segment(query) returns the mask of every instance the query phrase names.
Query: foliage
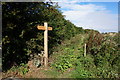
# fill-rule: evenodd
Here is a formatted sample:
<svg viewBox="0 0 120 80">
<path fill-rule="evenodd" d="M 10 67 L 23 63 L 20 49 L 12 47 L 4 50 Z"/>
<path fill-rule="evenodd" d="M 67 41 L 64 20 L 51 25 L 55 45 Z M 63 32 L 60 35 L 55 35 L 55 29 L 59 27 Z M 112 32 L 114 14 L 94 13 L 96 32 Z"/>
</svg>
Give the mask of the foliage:
<svg viewBox="0 0 120 80">
<path fill-rule="evenodd" d="M 108 77 L 118 77 L 118 69 L 120 65 L 118 62 L 119 59 L 120 61 L 119 56 L 118 52 L 119 53 L 120 53 L 117 41 L 119 40 L 117 39 L 120 39 L 115 36 L 119 34 L 117 34 L 114 36 L 112 36 L 108 35 L 103 37 L 103 36 L 101 33 L 99 36 L 97 32 L 96 34 L 92 34 L 92 38 L 90 34 L 90 36 L 88 40 L 87 49 L 89 52 L 86 52 L 92 54 L 94 59 L 94 63 L 96 66 L 98 70 L 97 74 L 98 72 L 98 74 L 100 73 L 99 77 L 100 76 L 101 76 L 105 78 Z M 98 44 L 99 43 L 101 44 Z"/>
<path fill-rule="evenodd" d="M 25 75 L 29 70 L 27 65 L 23 63 L 21 63 L 20 66 L 13 66 L 9 71 L 10 73 L 10 71 L 18 73 L 21 75 Z"/>
<path fill-rule="evenodd" d="M 63 41 L 64 44 L 60 45 L 57 51 L 55 48 L 55 52 L 56 56 L 53 57 L 56 57 L 51 66 L 54 68 L 56 68 L 59 72 L 63 72 L 68 73 L 69 77 L 76 78 L 119 78 L 119 69 L 120 65 L 119 60 L 120 60 L 119 55 L 120 51 L 117 49 L 119 49 L 115 40 L 119 38 L 109 36 L 105 36 L 99 33 L 95 32 L 94 31 L 94 35 L 88 34 L 89 35 L 84 34 L 80 35 L 81 34 L 77 35 L 69 40 Z M 91 41 L 94 41 L 91 44 L 92 45 L 89 50 L 96 49 L 92 54 L 92 51 L 88 53 L 88 51 L 86 57 L 83 56 L 84 51 L 83 47 L 84 45 L 82 44 L 88 41 L 86 40 L 90 41 L 91 36 L 92 36 L 93 39 Z M 67 65 L 72 64 L 72 66 L 70 67 Z M 102 36 L 102 40 L 99 42 L 99 38 L 100 40 Z M 99 43 L 101 44 L 99 46 L 98 42 Z M 69 72 L 67 71 L 72 70 Z M 90 45 L 90 43 L 88 44 Z"/>
<path fill-rule="evenodd" d="M 18 69 L 22 75 L 26 74 L 29 70 L 27 65 L 23 63 L 19 66 L 22 66 L 18 68 L 20 69 Z"/>
<path fill-rule="evenodd" d="M 89 37 L 87 41 L 86 40 L 87 48 L 87 53 L 90 53 L 94 55 L 98 53 L 99 52 L 99 48 L 101 44 L 103 41 L 103 36 L 98 32 L 94 32 L 92 31 L 89 35 Z"/>
<path fill-rule="evenodd" d="M 85 29 L 85 33 L 89 34 L 94 32 L 95 33 L 99 33 L 99 31 L 91 29 Z"/>
<path fill-rule="evenodd" d="M 93 78 L 116 78 L 120 77 L 118 75 L 119 71 L 118 70 L 120 66 L 119 59 L 120 61 L 120 54 L 119 56 L 120 51 L 119 44 L 119 33 L 114 36 L 107 35 L 101 34 L 98 31 L 86 29 L 85 32 L 81 27 L 77 27 L 68 20 L 66 20 L 59 9 L 59 7 L 57 3 L 46 2 L 26 3 L 22 2 L 24 3 L 13 2 L 15 3 L 9 2 L 11 3 L 3 3 L 2 6 L 2 12 L 3 16 L 2 17 L 3 21 L 2 40 L 3 49 L 2 50 L 3 54 L 2 56 L 3 70 L 8 70 L 9 68 L 14 69 L 12 70 L 17 70 L 22 74 L 24 74 L 28 72 L 28 68 L 26 64 L 29 59 L 31 53 L 32 54 L 36 54 L 41 53 L 39 52 L 43 50 L 43 31 L 38 31 L 36 27 L 39 23 L 39 25 L 43 25 L 44 22 L 48 22 L 49 26 L 53 27 L 53 31 L 49 31 L 49 37 L 48 35 L 49 41 L 49 54 L 53 53 L 56 54 L 55 59 L 51 65 L 49 65 L 53 68 L 57 69 L 57 71 L 62 72 L 68 71 L 69 69 L 73 70 L 70 73 L 72 77 L 77 78 L 84 78 L 88 77 Z M 85 58 L 83 55 L 84 51 L 84 47 L 83 49 L 85 43 L 87 43 L 87 55 Z M 11 67 L 17 64 L 17 68 L 15 67 L 11 68 Z M 60 47 L 57 49 L 55 48 Z"/>
<path fill-rule="evenodd" d="M 55 64 L 52 64 L 56 66 L 55 67 L 59 70 L 63 72 L 69 68 L 71 68 L 73 66 L 72 62 L 76 59 L 74 55 L 73 54 L 74 49 L 65 48 L 66 51 L 67 49 L 68 53 L 65 54 L 67 55 L 62 56 L 62 55 L 58 58 L 59 62 L 58 60 Z"/>
<path fill-rule="evenodd" d="M 54 28 L 52 31 L 49 31 L 49 37 L 48 35 L 49 43 L 49 48 L 50 52 L 49 53 L 51 54 L 53 50 L 52 48 L 59 44 L 65 39 L 69 39 L 79 33 L 84 33 L 84 30 L 80 27 L 81 28 L 77 28 L 74 24 L 73 25 L 70 21 L 66 20 L 59 9 L 59 7 L 57 3 L 47 2 L 32 2 L 28 3 L 22 2 L 23 3 L 15 2 L 9 2 L 11 3 L 4 2 L 6 3 L 2 3 L 2 22 L 3 29 L 2 27 L 2 32 L 3 52 L 2 50 L 3 54 L 2 57 L 3 57 L 2 61 L 3 65 L 3 70 L 6 70 L 13 66 L 15 64 L 19 65 L 19 64 L 23 63 L 27 63 L 30 54 L 37 54 L 43 51 L 43 31 L 37 30 L 36 26 L 39 24 L 39 25 L 43 25 L 44 22 L 48 22 L 48 25 Z"/>
<path fill-rule="evenodd" d="M 113 37 L 114 41 L 119 44 L 117 45 L 120 46 L 120 33 L 118 33 L 114 36 Z"/>
<path fill-rule="evenodd" d="M 77 66 L 77 68 L 73 71 L 72 75 L 73 73 L 72 77 L 75 78 L 88 78 L 92 77 L 91 73 L 84 69 L 82 69 Z"/>
</svg>

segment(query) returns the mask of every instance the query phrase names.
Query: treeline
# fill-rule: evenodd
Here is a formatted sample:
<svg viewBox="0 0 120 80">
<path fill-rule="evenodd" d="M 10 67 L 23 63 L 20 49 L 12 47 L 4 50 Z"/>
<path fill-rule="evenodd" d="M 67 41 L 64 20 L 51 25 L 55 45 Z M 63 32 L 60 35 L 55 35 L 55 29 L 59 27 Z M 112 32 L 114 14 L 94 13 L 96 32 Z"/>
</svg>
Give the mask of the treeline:
<svg viewBox="0 0 120 80">
<path fill-rule="evenodd" d="M 44 22 L 48 22 L 48 25 L 54 28 L 53 29 L 52 31 L 49 31 L 49 37 L 48 35 L 49 43 L 49 52 L 51 55 L 53 47 L 58 46 L 56 45 L 62 43 L 60 42 L 66 39 L 69 39 L 77 34 L 82 33 L 84 33 L 84 29 L 83 31 L 82 27 L 77 27 L 69 21 L 64 18 L 65 17 L 59 9 L 59 7 L 57 3 L 47 2 L 7 2 L 6 3 L 2 3 L 2 58 L 3 70 L 6 70 L 10 68 L 14 65 L 18 65 L 22 63 L 26 63 L 28 61 L 30 53 L 31 54 L 36 54 L 43 50 L 43 39 L 44 39 L 43 35 L 43 31 L 37 30 L 36 26 L 39 24 L 39 25 L 43 25 Z"/>
</svg>

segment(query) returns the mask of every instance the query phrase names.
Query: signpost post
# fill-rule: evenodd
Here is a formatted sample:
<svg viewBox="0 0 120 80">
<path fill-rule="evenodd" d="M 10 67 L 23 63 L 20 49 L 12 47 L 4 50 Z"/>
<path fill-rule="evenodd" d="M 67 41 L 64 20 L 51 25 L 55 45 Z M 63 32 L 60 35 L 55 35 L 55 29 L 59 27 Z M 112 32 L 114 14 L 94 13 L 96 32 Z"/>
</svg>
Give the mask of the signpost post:
<svg viewBox="0 0 120 80">
<path fill-rule="evenodd" d="M 44 58 L 45 56 L 44 61 L 44 66 L 47 67 L 48 63 L 48 30 L 52 30 L 52 27 L 48 27 L 48 26 L 47 22 L 44 22 L 44 26 L 38 26 L 40 25 L 37 26 L 38 30 L 44 30 Z"/>
</svg>

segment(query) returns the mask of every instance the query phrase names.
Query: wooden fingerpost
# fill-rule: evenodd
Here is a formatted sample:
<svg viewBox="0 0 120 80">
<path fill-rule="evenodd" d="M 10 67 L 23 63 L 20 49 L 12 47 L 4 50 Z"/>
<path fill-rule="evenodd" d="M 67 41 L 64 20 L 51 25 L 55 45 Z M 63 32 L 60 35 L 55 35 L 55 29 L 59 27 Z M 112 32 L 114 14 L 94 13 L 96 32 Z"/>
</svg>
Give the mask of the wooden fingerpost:
<svg viewBox="0 0 120 80">
<path fill-rule="evenodd" d="M 46 21 L 44 24 L 45 29 L 44 34 L 44 57 L 45 55 L 44 64 L 46 68 L 48 64 L 48 25 Z"/>
<path fill-rule="evenodd" d="M 48 30 L 52 30 L 52 27 L 48 27 L 48 26 L 47 22 L 44 22 L 44 26 L 38 26 L 40 25 L 37 26 L 38 30 L 44 30 L 44 57 L 43 55 L 44 59 L 44 66 L 47 67 L 48 65 Z"/>
</svg>

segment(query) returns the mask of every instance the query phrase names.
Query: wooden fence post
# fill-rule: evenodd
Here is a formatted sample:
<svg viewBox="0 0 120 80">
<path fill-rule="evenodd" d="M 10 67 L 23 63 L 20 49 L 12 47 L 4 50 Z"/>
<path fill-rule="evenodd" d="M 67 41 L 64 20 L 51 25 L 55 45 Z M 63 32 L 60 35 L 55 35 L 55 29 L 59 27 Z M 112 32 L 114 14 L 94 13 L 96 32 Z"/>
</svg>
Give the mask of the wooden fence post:
<svg viewBox="0 0 120 80">
<path fill-rule="evenodd" d="M 84 49 L 84 57 L 86 57 L 86 44 L 85 42 Z"/>
</svg>

